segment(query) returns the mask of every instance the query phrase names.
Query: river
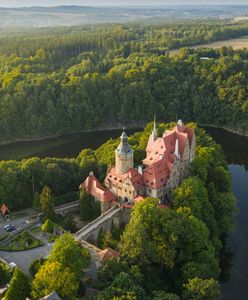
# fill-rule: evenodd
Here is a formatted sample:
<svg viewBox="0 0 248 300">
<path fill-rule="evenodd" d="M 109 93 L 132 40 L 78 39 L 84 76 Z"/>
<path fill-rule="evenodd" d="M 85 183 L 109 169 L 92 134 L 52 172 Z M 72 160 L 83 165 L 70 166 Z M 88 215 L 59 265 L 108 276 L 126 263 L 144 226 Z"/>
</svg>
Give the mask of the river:
<svg viewBox="0 0 248 300">
<path fill-rule="evenodd" d="M 230 171 L 232 175 L 233 183 L 233 191 L 238 200 L 239 213 L 237 219 L 237 225 L 235 231 L 229 235 L 228 244 L 234 254 L 233 263 L 230 275 L 230 279 L 222 286 L 222 294 L 224 300 L 244 300 L 248 299 L 248 138 L 231 133 L 221 129 L 211 128 L 205 128 L 222 147 L 228 161 Z M 110 138 L 115 138 L 121 135 L 121 130 L 109 130 L 107 131 L 99 131 L 69 135 L 67 135 L 57 138 L 38 141 L 13 143 L 9 145 L 0 146 L 0 159 L 20 159 L 24 157 L 37 156 L 43 158 L 48 156 L 53 157 L 76 157 L 82 148 L 96 148 Z M 130 134 L 140 129 L 126 130 Z"/>
</svg>

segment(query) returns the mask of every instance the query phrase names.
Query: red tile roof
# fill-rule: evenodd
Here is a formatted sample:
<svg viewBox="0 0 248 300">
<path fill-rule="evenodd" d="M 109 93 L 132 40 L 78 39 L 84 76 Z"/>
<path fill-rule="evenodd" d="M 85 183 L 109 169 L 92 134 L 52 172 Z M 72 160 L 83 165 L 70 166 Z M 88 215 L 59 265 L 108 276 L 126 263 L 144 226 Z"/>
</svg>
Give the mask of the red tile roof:
<svg viewBox="0 0 248 300">
<path fill-rule="evenodd" d="M 119 175 L 116 172 L 116 171 L 115 167 L 112 167 L 109 171 L 107 175 L 107 179 L 117 186 L 122 186 L 124 181 L 128 178 L 131 182 L 136 189 L 142 185 L 143 185 L 143 176 L 134 168 L 130 168 L 126 173 Z"/>
<path fill-rule="evenodd" d="M 110 248 L 108 248 L 104 250 L 99 253 L 98 255 L 100 262 L 103 262 L 110 259 L 115 257 L 119 257 L 120 255 L 120 253 L 119 252 L 114 250 Z"/>
<path fill-rule="evenodd" d="M 2 214 L 5 215 L 9 214 L 10 212 L 7 206 L 8 205 L 2 204 L 1 211 Z"/>
<path fill-rule="evenodd" d="M 169 153 L 173 155 L 175 153 L 176 139 L 178 139 L 179 149 L 180 155 L 183 156 L 187 140 L 188 139 L 191 145 L 194 133 L 194 129 L 185 127 L 184 125 L 181 126 L 177 125 L 174 129 L 165 132 L 162 138 L 158 138 L 153 142 L 151 138 L 152 137 L 150 137 L 147 148 L 147 156 L 143 161 L 144 165 L 150 166 L 162 159 L 165 154 L 165 153 Z"/>
<path fill-rule="evenodd" d="M 169 177 L 170 173 L 173 163 L 173 161 L 171 161 L 171 158 L 169 153 L 165 153 L 164 157 L 158 161 L 144 169 L 143 175 L 144 175 L 144 184 L 154 189 L 157 189 L 166 184 L 167 180 Z"/>
<path fill-rule="evenodd" d="M 116 200 L 116 198 L 113 193 L 101 185 L 101 184 L 96 178 L 93 174 L 90 174 L 84 182 L 80 185 L 80 189 L 85 188 L 88 193 L 97 199 L 103 202 L 111 202 Z"/>
<path fill-rule="evenodd" d="M 136 203 L 140 202 L 144 200 L 144 197 L 140 195 L 137 195 L 134 199 L 134 203 Z"/>
</svg>

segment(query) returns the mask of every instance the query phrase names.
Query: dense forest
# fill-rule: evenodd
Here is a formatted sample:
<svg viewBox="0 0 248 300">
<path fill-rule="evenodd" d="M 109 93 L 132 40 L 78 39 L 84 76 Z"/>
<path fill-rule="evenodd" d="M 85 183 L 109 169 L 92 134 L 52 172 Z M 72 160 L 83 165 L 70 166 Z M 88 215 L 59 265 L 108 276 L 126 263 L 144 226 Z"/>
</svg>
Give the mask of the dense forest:
<svg viewBox="0 0 248 300">
<path fill-rule="evenodd" d="M 162 208 L 157 205 L 157 199 L 148 198 L 133 207 L 131 217 L 131 221 L 126 227 L 117 246 L 121 254 L 121 257 L 105 263 L 99 273 L 98 280 L 95 286 L 102 291 L 95 299 L 141 299 L 173 300 L 186 299 L 198 300 L 209 299 L 215 300 L 220 299 L 219 283 L 227 280 L 228 261 L 223 247 L 226 233 L 234 228 L 234 218 L 236 211 L 236 201 L 231 191 L 231 178 L 221 148 L 208 136 L 200 129 L 196 129 L 197 141 L 196 160 L 190 165 L 190 176 L 184 180 L 180 187 L 175 190 L 173 196 L 173 205 L 169 208 Z M 139 146 L 134 146 L 136 152 L 141 149 L 147 138 L 148 125 L 147 131 L 137 134 L 130 138 L 131 143 L 139 138 Z M 172 125 L 160 124 L 160 132 Z M 106 144 L 95 153 L 104 152 Z"/>
<path fill-rule="evenodd" d="M 17 139 L 36 138 L 61 134 L 113 124 L 127 124 L 136 120 L 147 122 L 156 113 L 159 120 L 174 121 L 179 115 L 185 120 L 194 120 L 201 123 L 224 125 L 245 130 L 247 126 L 248 108 L 247 83 L 248 51 L 225 48 L 218 50 L 182 50 L 177 54 L 169 55 L 169 50 L 224 39 L 248 35 L 248 24 L 244 22 L 227 22 L 203 21 L 198 23 L 192 21 L 176 22 L 159 25 L 104 25 L 73 27 L 13 30 L 1 30 L 0 35 L 0 142 L 12 141 Z"/>
<path fill-rule="evenodd" d="M 120 239 L 115 246 L 121 253 L 120 258 L 110 260 L 105 262 L 99 271 L 98 279 L 93 285 L 101 292 L 93 299 L 131 299 L 135 300 L 152 299 L 162 300 L 197 299 L 201 300 L 206 299 L 218 300 L 220 296 L 219 283 L 225 281 L 228 277 L 229 262 L 225 250 L 225 238 L 227 233 L 234 228 L 236 209 L 236 200 L 231 192 L 231 177 L 221 147 L 214 142 L 202 129 L 196 128 L 197 145 L 196 152 L 196 159 L 190 164 L 190 174 L 174 192 L 173 197 L 173 204 L 168 208 L 158 207 L 158 199 L 148 198 L 134 206 L 132 210 L 130 223 L 126 226 Z M 114 161 L 114 150 L 120 141 L 111 139 L 96 150 L 86 149 L 81 152 L 77 158 L 69 160 L 57 160 L 32 158 L 18 162 L 1 162 L 0 199 L 4 188 L 10 198 L 9 205 L 31 205 L 33 193 L 40 193 L 42 189 L 42 184 L 50 186 L 56 197 L 59 192 L 69 192 L 75 189 L 86 176 L 89 170 L 94 170 L 95 175 L 103 180 L 107 169 Z M 70 294 L 71 299 L 77 296 L 79 289 L 79 281 L 77 277 L 72 280 L 74 288 L 68 289 L 68 280 L 49 264 L 54 261 L 50 259 L 40 262 L 31 286 L 34 299 L 38 298 L 56 289 L 62 295 Z M 140 164 L 145 155 L 145 149 L 153 124 L 149 123 L 143 132 L 139 132 L 129 137 L 129 142 L 134 149 L 135 165 Z M 67 260 L 63 260 L 73 273 L 83 275 L 77 264 L 68 253 Z M 159 135 L 173 127 L 173 123 L 165 124 L 161 123 L 158 127 Z M 51 257 L 59 250 L 64 248 L 60 244 L 61 237 L 55 244 Z M 194 123 L 190 123 L 186 126 L 195 127 Z M 57 280 L 48 280 L 56 276 Z M 65 237 L 71 245 L 69 237 Z M 73 250 L 75 245 L 68 247 Z M 66 283 L 61 285 L 61 280 Z"/>
</svg>

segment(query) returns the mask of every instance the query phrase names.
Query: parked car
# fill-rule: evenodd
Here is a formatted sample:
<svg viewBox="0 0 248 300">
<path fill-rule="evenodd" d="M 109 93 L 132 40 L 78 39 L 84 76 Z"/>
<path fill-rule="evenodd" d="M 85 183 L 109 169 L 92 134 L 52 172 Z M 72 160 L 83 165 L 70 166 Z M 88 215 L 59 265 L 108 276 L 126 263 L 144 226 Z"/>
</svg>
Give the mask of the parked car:
<svg viewBox="0 0 248 300">
<path fill-rule="evenodd" d="M 14 262 L 10 262 L 9 265 L 10 268 L 13 269 L 17 267 L 17 266 Z"/>
<path fill-rule="evenodd" d="M 15 230 L 16 229 L 14 225 L 13 224 L 9 224 L 9 226 L 5 229 L 7 232 L 11 232 Z"/>
<path fill-rule="evenodd" d="M 8 224 L 4 226 L 4 230 L 7 230 L 10 226 L 12 224 Z"/>
</svg>

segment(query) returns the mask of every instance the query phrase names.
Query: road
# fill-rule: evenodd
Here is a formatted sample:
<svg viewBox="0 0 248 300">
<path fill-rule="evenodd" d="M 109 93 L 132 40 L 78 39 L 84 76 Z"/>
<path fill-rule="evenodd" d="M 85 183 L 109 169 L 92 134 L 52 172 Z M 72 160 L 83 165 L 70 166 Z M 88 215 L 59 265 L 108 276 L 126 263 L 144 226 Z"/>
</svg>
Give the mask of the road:
<svg viewBox="0 0 248 300">
<path fill-rule="evenodd" d="M 87 269 L 84 270 L 86 276 L 92 278 L 93 281 L 96 280 L 97 276 L 97 272 L 101 265 L 98 257 L 98 253 L 102 251 L 102 250 L 91 244 L 85 241 L 81 241 L 82 246 L 89 250 L 91 257 L 90 264 Z"/>
<path fill-rule="evenodd" d="M 16 251 L 12 252 L 2 251 L 0 249 L 0 257 L 7 261 L 8 263 L 13 262 L 15 262 L 20 269 L 26 274 L 30 276 L 28 269 L 30 265 L 34 260 L 47 256 L 50 252 L 53 246 L 53 243 L 50 243 L 44 240 L 43 241 L 45 245 L 37 248 L 23 251 Z"/>
</svg>

